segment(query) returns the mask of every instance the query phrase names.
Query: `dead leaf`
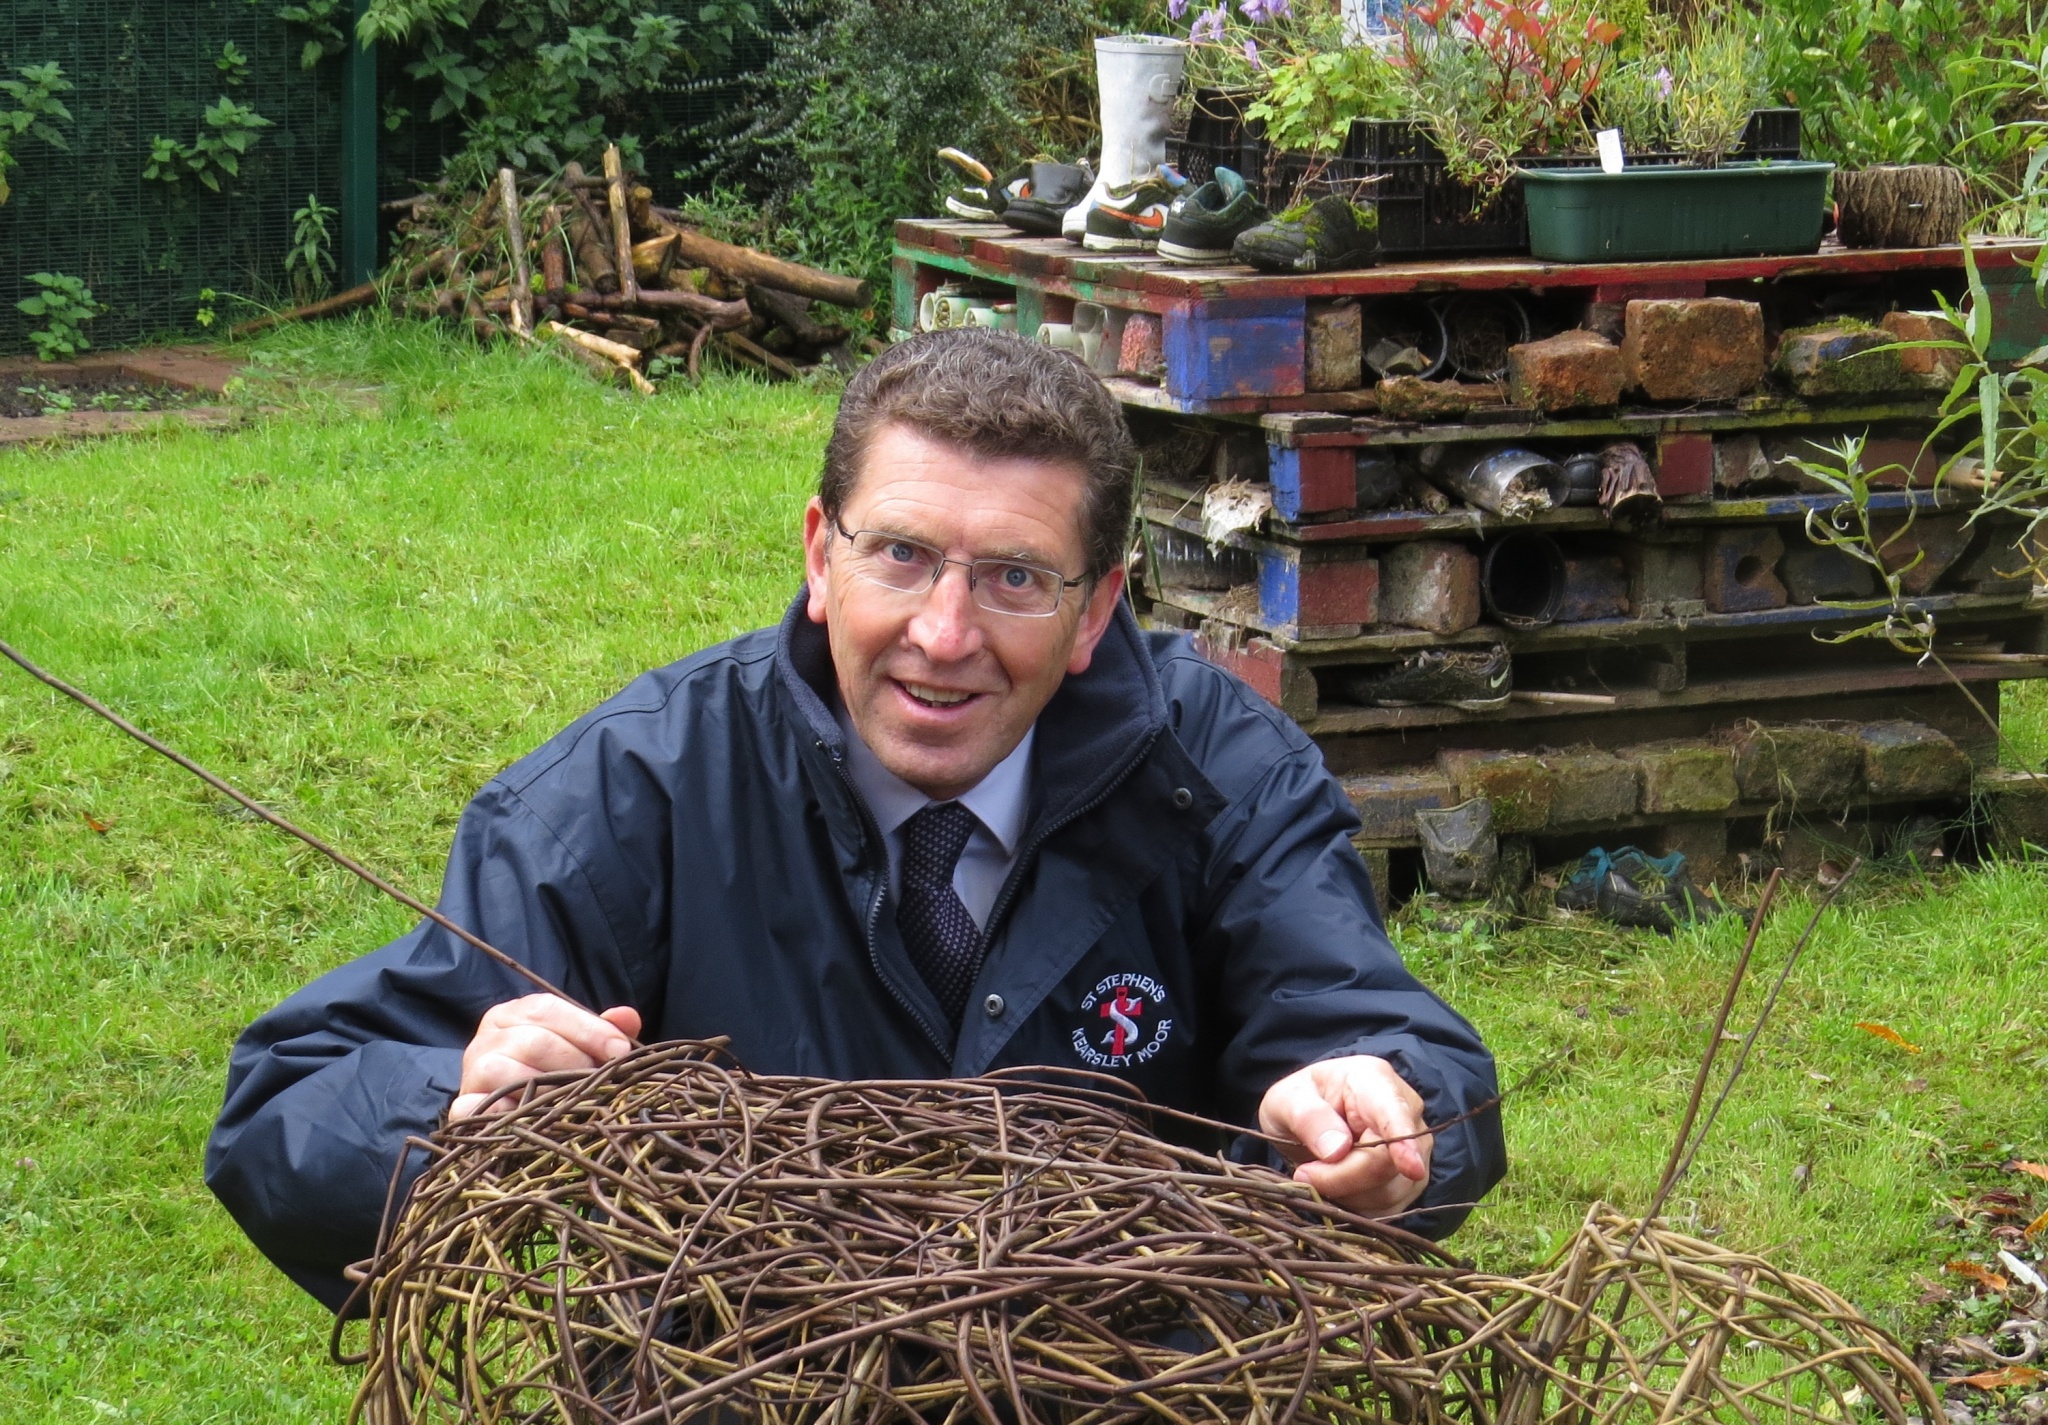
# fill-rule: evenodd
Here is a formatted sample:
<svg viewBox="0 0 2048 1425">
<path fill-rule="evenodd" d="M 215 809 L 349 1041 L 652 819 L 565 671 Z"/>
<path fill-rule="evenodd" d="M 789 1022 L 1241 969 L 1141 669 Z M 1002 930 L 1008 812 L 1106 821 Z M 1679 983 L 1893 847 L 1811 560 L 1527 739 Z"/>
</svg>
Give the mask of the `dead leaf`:
<svg viewBox="0 0 2048 1425">
<path fill-rule="evenodd" d="M 2023 1230 L 2023 1236 L 2030 1240 L 2048 1230 L 2048 1211 L 2044 1213 Z"/>
<path fill-rule="evenodd" d="M 90 830 L 99 835 L 105 835 L 112 829 L 111 823 L 103 822 L 88 813 L 84 818 Z"/>
<path fill-rule="evenodd" d="M 2028 1174 L 2048 1182 L 2048 1165 L 2021 1160 L 2012 1160 L 2004 1164 L 2004 1170 Z"/>
<path fill-rule="evenodd" d="M 1923 1052 L 1919 1046 L 1913 1044 L 1889 1026 L 1877 1022 L 1857 1021 L 1853 1026 L 1915 1055 Z"/>
<path fill-rule="evenodd" d="M 1967 1376 L 1946 1378 L 1943 1383 L 1954 1383 L 1968 1385 L 1981 1390 L 1991 1390 L 2019 1386 L 2029 1386 L 2048 1381 L 2048 1370 L 2029 1366 L 2009 1366 L 1996 1370 L 1986 1371 Z"/>
<path fill-rule="evenodd" d="M 1963 1277 L 1994 1292 L 2005 1292 L 2011 1283 L 2006 1277 L 1992 1271 L 1978 1263 L 1965 1259 L 1956 1259 L 1945 1264 L 1944 1271 Z"/>
</svg>

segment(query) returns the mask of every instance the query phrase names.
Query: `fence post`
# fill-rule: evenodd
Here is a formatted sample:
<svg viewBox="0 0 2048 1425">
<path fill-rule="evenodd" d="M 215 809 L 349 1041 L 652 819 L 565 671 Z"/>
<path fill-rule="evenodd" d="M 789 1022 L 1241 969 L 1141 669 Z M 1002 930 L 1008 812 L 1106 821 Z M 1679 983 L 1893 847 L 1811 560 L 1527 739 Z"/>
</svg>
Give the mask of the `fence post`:
<svg viewBox="0 0 2048 1425">
<path fill-rule="evenodd" d="M 351 0 L 343 86 L 340 222 L 340 284 L 351 287 L 372 279 L 378 266 L 376 164 L 377 132 L 377 53 L 374 46 L 359 41 L 356 28 L 368 9 L 369 0 Z"/>
</svg>

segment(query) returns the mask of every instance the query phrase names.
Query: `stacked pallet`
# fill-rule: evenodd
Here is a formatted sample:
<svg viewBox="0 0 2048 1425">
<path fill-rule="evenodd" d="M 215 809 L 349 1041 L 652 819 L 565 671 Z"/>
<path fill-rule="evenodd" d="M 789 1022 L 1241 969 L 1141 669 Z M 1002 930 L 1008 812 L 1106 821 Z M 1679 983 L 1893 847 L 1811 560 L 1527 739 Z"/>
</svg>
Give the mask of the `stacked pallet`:
<svg viewBox="0 0 2048 1425">
<path fill-rule="evenodd" d="M 1828 858 L 1894 845 L 1902 827 L 1921 852 L 1948 840 L 1976 794 L 2025 795 L 1995 773 L 1999 684 L 2048 674 L 2048 628 L 2017 522 L 1972 517 L 1983 490 L 1964 462 L 1936 484 L 1957 432 L 1932 440 L 1954 355 L 1893 343 L 1941 336 L 1935 298 L 1965 296 L 1961 249 L 1844 252 L 1677 263 L 1571 266 L 1514 258 L 1404 264 L 1304 279 L 1100 256 L 974 224 L 904 222 L 897 227 L 897 311 L 988 309 L 1018 330 L 1079 351 L 1125 402 L 1145 455 L 1140 585 L 1151 620 L 1178 629 L 1305 726 L 1352 791 L 1382 886 L 1414 884 L 1419 813 L 1485 797 L 1522 863 L 1557 861 L 1599 843 L 1687 850 L 1702 881 L 1773 861 L 1809 870 Z M 1811 536 L 1843 506 L 1825 477 L 1844 468 L 1847 441 L 1875 487 L 1866 506 L 1903 596 L 1937 624 L 1940 662 L 1917 662 L 1878 640 L 1837 637 L 1869 624 L 1884 591 L 1874 570 Z M 1482 708 L 1378 695 L 1387 674 L 1427 650 L 1497 657 L 1511 695 Z M 2002 360 L 2033 350 L 2048 330 L 2025 273 L 2031 244 L 1980 247 Z"/>
</svg>

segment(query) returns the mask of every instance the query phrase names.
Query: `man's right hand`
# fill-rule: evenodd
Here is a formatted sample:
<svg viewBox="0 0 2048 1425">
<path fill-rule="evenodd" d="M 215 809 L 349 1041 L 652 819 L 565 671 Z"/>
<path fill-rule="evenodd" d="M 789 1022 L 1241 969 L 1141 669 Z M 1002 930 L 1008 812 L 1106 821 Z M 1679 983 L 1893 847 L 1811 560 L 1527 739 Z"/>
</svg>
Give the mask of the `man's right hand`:
<svg viewBox="0 0 2048 1425">
<path fill-rule="evenodd" d="M 448 1113 L 451 1121 L 470 1117 L 494 1093 L 543 1073 L 564 1070 L 586 1070 L 627 1053 L 643 1027 L 639 1011 L 623 1005 L 595 1015 L 555 995 L 537 994 L 496 1005 L 486 1012 L 464 1053 L 461 1084 Z M 509 1094 L 492 1106 L 493 1113 L 513 1106 L 518 1098 Z"/>
</svg>

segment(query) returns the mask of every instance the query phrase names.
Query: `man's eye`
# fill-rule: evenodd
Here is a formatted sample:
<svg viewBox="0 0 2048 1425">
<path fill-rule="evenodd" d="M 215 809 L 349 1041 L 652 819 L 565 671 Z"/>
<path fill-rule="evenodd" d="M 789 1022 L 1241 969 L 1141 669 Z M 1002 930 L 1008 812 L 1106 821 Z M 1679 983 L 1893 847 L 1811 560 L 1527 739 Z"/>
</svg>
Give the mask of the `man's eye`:
<svg viewBox="0 0 2048 1425">
<path fill-rule="evenodd" d="M 1036 580 L 1033 571 L 1023 566 L 1010 565 L 1004 567 L 998 577 L 1006 587 L 1017 590 L 1029 588 Z"/>
<path fill-rule="evenodd" d="M 885 557 L 897 562 L 910 563 L 920 562 L 921 551 L 918 546 L 904 541 L 894 541 L 885 546 Z"/>
</svg>

